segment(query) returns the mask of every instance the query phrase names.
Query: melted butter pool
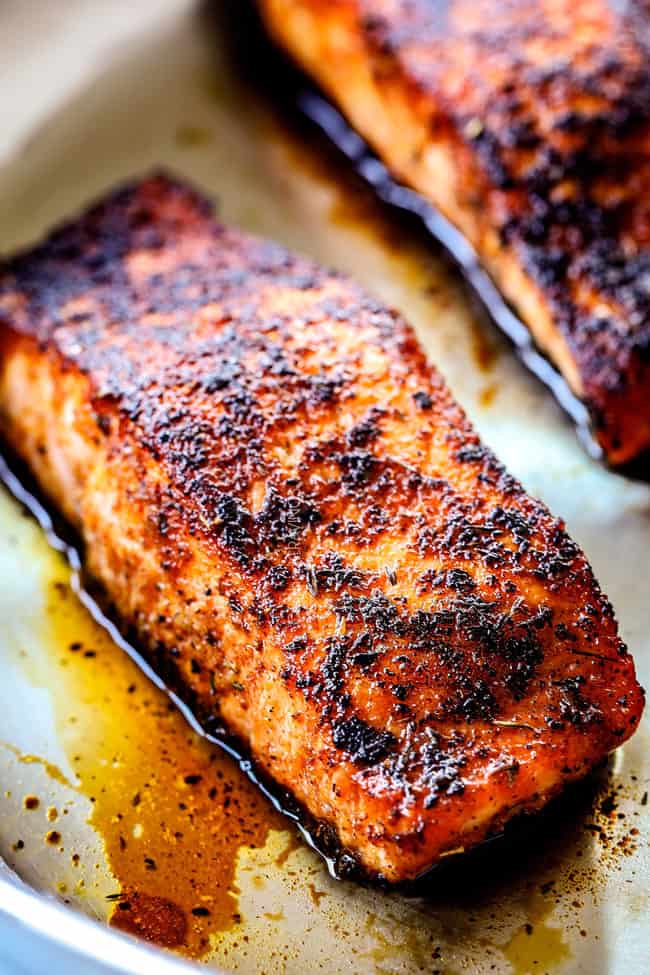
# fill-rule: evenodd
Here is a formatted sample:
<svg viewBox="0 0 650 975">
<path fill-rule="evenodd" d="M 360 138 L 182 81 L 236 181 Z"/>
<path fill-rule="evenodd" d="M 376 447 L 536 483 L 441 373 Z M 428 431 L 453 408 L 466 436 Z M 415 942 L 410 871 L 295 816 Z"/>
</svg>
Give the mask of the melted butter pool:
<svg viewBox="0 0 650 975">
<path fill-rule="evenodd" d="M 60 555 L 50 550 L 32 525 L 18 516 L 14 533 L 16 553 L 31 555 L 38 592 L 37 613 L 24 618 L 19 607 L 13 658 L 35 690 L 48 689 L 53 734 L 65 756 L 66 773 L 42 758 L 43 771 L 78 796 L 89 809 L 88 822 L 102 840 L 106 869 L 115 882 L 109 894 L 102 885 L 105 915 L 113 925 L 194 957 L 206 954 L 212 936 L 239 923 L 237 890 L 234 878 L 239 850 L 263 847 L 271 830 L 284 831 L 286 844 L 292 840 L 285 823 L 227 755 L 198 736 L 163 692 L 157 689 L 82 606 L 70 587 L 70 570 Z M 64 824 L 57 831 L 67 859 L 80 856 Z M 47 785 L 42 796 L 23 806 L 28 813 L 49 802 Z M 13 747 L 13 753 L 24 766 L 37 758 Z M 25 634 L 27 623 L 33 624 L 33 634 Z"/>
</svg>

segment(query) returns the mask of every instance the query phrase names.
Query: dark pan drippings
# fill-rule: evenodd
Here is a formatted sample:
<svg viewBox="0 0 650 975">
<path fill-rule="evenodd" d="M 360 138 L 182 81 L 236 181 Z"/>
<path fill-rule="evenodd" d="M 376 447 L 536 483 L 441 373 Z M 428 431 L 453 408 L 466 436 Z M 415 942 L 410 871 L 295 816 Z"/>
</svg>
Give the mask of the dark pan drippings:
<svg viewBox="0 0 650 975">
<path fill-rule="evenodd" d="M 552 394 L 558 404 L 574 425 L 579 440 L 590 457 L 608 467 L 607 460 L 595 434 L 589 411 L 562 375 L 536 345 L 528 328 L 505 300 L 465 236 L 432 204 L 420 194 L 393 179 L 388 169 L 322 92 L 268 40 L 252 3 L 228 4 L 219 14 L 219 30 L 227 29 L 230 49 L 238 71 L 259 91 L 259 78 L 264 78 L 264 93 L 292 123 L 305 124 L 317 138 L 323 139 L 392 212 L 392 216 L 404 219 L 426 233 L 462 275 L 480 317 L 487 317 L 511 343 L 519 360 Z M 632 461 L 615 467 L 616 473 L 646 481 L 650 479 L 650 451 L 645 451 Z"/>
</svg>

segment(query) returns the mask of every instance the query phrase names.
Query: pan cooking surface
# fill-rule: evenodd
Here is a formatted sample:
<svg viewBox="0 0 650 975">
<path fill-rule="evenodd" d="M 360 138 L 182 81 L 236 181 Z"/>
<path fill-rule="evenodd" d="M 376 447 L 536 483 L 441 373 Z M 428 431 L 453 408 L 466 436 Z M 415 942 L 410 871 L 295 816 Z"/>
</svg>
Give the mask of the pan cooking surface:
<svg viewBox="0 0 650 975">
<path fill-rule="evenodd" d="M 0 769 L 0 854 L 29 884 L 100 920 L 140 933 L 211 965 L 239 971 L 410 972 L 618 972 L 643 970 L 647 930 L 648 722 L 607 768 L 515 834 L 509 844 L 489 844 L 474 858 L 451 864 L 407 896 L 364 889 L 331 879 L 324 865 L 223 752 L 200 738 L 169 699 L 92 618 L 71 589 L 69 567 L 5 490 L 0 494 L 0 610 L 6 623 L 0 636 Z M 221 26 L 194 14 L 139 42 L 34 136 L 27 152 L 0 171 L 3 216 L 0 243 L 3 252 L 28 242 L 113 184 L 157 164 L 171 167 L 217 196 L 224 219 L 340 268 L 405 313 L 488 443 L 532 492 L 544 498 L 584 548 L 616 609 L 644 680 L 648 675 L 648 613 L 644 574 L 650 540 L 649 490 L 604 471 L 587 458 L 549 395 L 526 376 L 496 332 L 477 321 L 456 278 L 425 237 L 384 210 L 317 140 L 292 129 L 239 75 L 224 53 Z"/>
</svg>

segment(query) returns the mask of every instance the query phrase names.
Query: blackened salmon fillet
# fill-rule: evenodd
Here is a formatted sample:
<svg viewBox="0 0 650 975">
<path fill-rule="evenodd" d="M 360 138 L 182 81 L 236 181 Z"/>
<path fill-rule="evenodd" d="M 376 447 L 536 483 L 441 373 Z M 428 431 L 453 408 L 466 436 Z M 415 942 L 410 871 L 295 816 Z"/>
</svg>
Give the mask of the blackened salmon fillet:
<svg viewBox="0 0 650 975">
<path fill-rule="evenodd" d="M 217 719 L 249 751 L 262 775 L 290 794 L 323 842 L 342 851 L 341 866 L 391 883 L 416 877 L 446 854 L 479 842 L 518 811 L 538 809 L 568 781 L 583 775 L 634 732 L 644 700 L 612 612 L 583 555 L 543 505 L 528 496 L 481 443 L 404 321 L 346 278 L 216 222 L 202 196 L 162 174 L 119 190 L 31 251 L 6 262 L 0 273 L 0 431 L 11 448 L 28 464 L 43 490 L 83 537 L 87 570 L 102 586 L 122 626 L 137 634 L 143 651 L 175 678 L 200 713 Z"/>
<path fill-rule="evenodd" d="M 257 0 L 271 34 L 337 103 L 347 117 L 397 176 L 431 201 L 461 230 L 537 342 L 588 408 L 595 436 L 612 466 L 630 461 L 650 449 L 650 15 L 647 2 L 605 0 L 323 0 Z"/>
</svg>

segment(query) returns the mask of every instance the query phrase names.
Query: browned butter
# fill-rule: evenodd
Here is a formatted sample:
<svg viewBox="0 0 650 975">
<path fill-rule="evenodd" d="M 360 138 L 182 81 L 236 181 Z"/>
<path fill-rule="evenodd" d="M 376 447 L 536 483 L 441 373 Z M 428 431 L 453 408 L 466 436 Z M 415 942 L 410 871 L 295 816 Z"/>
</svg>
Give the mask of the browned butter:
<svg viewBox="0 0 650 975">
<path fill-rule="evenodd" d="M 156 688 L 83 608 L 69 587 L 69 571 L 59 556 L 52 556 L 57 568 L 49 584 L 45 625 L 47 642 L 64 673 L 68 689 L 64 704 L 55 703 L 68 756 L 78 778 L 78 789 L 92 802 L 91 824 L 103 838 L 109 865 L 119 884 L 111 897 L 111 924 L 163 946 L 182 949 L 183 953 L 198 958 L 210 948 L 210 935 L 239 923 L 237 893 L 233 877 L 240 848 L 263 846 L 270 828 L 286 829 L 286 823 L 227 755 L 198 736 L 164 693 Z"/>
</svg>

